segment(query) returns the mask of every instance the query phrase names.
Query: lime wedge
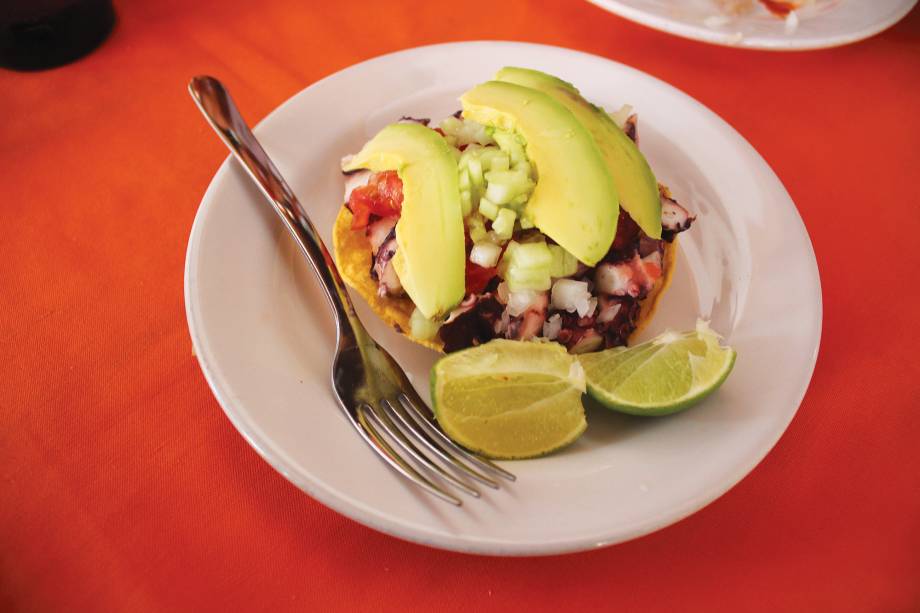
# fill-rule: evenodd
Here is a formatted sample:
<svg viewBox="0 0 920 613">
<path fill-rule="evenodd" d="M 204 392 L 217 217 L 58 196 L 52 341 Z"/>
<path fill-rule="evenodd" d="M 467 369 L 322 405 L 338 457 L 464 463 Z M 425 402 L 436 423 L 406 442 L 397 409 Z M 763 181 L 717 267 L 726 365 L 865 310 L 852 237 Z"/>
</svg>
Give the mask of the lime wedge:
<svg viewBox="0 0 920 613">
<path fill-rule="evenodd" d="M 628 348 L 621 347 L 577 356 L 586 373 L 588 394 L 607 408 L 636 415 L 664 415 L 674 413 L 688 407 L 709 395 L 721 385 L 732 369 L 737 355 L 732 348 L 719 346 L 720 336 L 710 329 L 707 322 L 699 320 L 695 330 L 681 333 L 666 332 L 647 342 Z"/>
<path fill-rule="evenodd" d="M 442 429 L 452 440 L 471 450 L 492 458 L 517 459 L 544 455 L 574 441 L 587 428 L 581 398 L 585 390 L 584 373 L 577 360 L 556 343 L 526 342 L 497 339 L 483 345 L 447 355 L 437 362 L 431 372 L 431 390 L 435 416 Z"/>
</svg>

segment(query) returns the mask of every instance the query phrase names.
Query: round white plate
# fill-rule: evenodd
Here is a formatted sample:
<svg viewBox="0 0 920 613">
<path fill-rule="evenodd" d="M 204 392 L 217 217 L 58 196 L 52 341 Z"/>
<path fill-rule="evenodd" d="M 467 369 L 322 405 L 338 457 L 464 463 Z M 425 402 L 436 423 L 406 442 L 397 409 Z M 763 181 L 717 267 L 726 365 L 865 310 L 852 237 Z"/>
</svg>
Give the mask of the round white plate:
<svg viewBox="0 0 920 613">
<path fill-rule="evenodd" d="M 819 342 L 822 310 L 818 271 L 808 235 L 786 190 L 758 153 L 725 122 L 687 95 L 639 71 L 601 58 L 560 48 L 518 43 L 470 42 L 411 49 L 361 63 L 314 84 L 281 105 L 255 131 L 300 198 L 328 244 L 343 190 L 339 158 L 360 148 L 379 128 L 403 115 L 440 118 L 458 109 L 458 95 L 507 64 L 533 67 L 572 80 L 590 99 L 611 109 L 628 102 L 639 112 L 640 142 L 657 175 L 698 218 L 691 231 L 681 235 L 681 253 L 674 282 L 646 335 L 693 326 L 698 316 L 707 317 L 738 351 L 736 368 L 722 389 L 699 406 L 673 417 L 643 420 L 603 411 L 590 411 L 588 432 L 572 446 L 549 457 L 505 464 L 519 477 L 516 483 L 456 509 L 414 488 L 385 466 L 353 431 L 335 403 L 329 382 L 335 336 L 330 313 L 317 283 L 257 190 L 234 161 L 224 162 L 204 196 L 189 240 L 185 284 L 187 315 L 196 353 L 215 396 L 236 428 L 270 464 L 314 498 L 361 523 L 402 538 L 442 548 L 496 555 L 533 555 L 582 550 L 631 539 L 675 522 L 715 499 L 744 477 L 778 440 L 795 413 L 811 378 Z M 358 297 L 358 311 L 372 334 L 398 358 L 426 399 L 428 374 L 437 354 L 408 342 L 380 321 Z"/>
<path fill-rule="evenodd" d="M 895 24 L 912 9 L 918 0 L 817 0 L 795 12 L 799 22 L 794 29 L 788 30 L 784 19 L 773 15 L 756 0 L 750 0 L 754 7 L 740 16 L 727 17 L 720 11 L 718 0 L 588 0 L 594 4 L 625 18 L 652 28 L 690 39 L 721 45 L 772 50 L 802 50 L 832 47 L 856 42 L 872 36 Z"/>
</svg>

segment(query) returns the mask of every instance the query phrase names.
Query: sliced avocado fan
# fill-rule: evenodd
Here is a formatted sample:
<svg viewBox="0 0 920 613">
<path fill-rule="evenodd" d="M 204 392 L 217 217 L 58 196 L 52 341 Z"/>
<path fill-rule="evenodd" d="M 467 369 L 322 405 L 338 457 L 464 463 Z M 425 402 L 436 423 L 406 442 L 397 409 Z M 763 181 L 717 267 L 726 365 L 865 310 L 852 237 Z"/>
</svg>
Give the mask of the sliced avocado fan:
<svg viewBox="0 0 920 613">
<path fill-rule="evenodd" d="M 619 194 L 619 203 L 649 237 L 657 239 L 661 238 L 661 207 L 657 181 L 647 161 L 636 145 L 616 124 L 604 109 L 596 106 L 586 100 L 573 85 L 556 77 L 536 70 L 514 67 L 505 67 L 496 74 L 495 80 L 513 83 L 541 91 L 569 110 L 592 135 L 599 148 Z"/>
<path fill-rule="evenodd" d="M 458 166 L 450 147 L 440 134 L 419 124 L 405 123 L 386 126 L 342 168 L 346 171 L 365 168 L 375 172 L 395 169 L 403 184 L 402 212 L 396 227 L 397 251 L 393 260 L 395 271 L 404 289 L 420 312 L 428 319 L 442 318 L 462 300 L 465 292 L 465 249 L 464 228 L 458 182 Z"/>
</svg>

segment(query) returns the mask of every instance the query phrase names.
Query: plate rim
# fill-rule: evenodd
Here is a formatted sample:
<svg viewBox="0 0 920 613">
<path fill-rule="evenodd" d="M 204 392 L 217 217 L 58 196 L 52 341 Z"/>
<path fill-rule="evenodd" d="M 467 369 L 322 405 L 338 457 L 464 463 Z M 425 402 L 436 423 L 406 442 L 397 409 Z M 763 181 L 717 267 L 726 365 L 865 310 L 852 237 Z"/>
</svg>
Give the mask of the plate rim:
<svg viewBox="0 0 920 613">
<path fill-rule="evenodd" d="M 224 389 L 203 338 L 200 307 L 192 298 L 197 282 L 194 258 L 200 244 L 205 220 L 218 187 L 235 163 L 230 154 L 222 161 L 202 197 L 189 234 L 184 271 L 184 296 L 186 316 L 195 356 L 211 391 L 225 415 L 248 444 L 273 468 L 295 486 L 325 506 L 354 521 L 399 539 L 435 548 L 470 554 L 513 557 L 558 555 L 596 549 L 635 539 L 677 523 L 715 501 L 734 487 L 752 471 L 776 445 L 797 413 L 812 381 L 823 332 L 823 294 L 814 246 L 803 220 L 785 186 L 764 158 L 729 122 L 681 89 L 644 71 L 602 56 L 560 46 L 516 41 L 490 40 L 474 40 L 418 46 L 379 55 L 348 66 L 308 85 L 277 106 L 255 125 L 254 131 L 258 136 L 261 127 L 305 92 L 358 67 L 439 48 L 499 45 L 540 48 L 556 53 L 573 54 L 605 62 L 671 89 L 698 112 L 716 119 L 728 129 L 728 134 L 765 166 L 776 180 L 791 204 L 809 249 L 809 267 L 815 282 L 816 308 L 816 341 L 803 387 L 788 418 L 770 439 L 764 441 L 748 462 L 736 466 L 729 476 L 684 503 L 677 511 L 670 509 L 665 520 L 655 516 L 629 530 L 601 539 L 589 537 L 558 539 L 537 544 L 499 541 L 464 535 L 445 535 L 433 532 L 423 526 L 400 523 L 384 512 L 379 511 L 318 480 L 312 481 L 292 470 L 288 462 L 272 449 L 271 441 L 249 427 L 237 413 L 232 400 Z"/>
<path fill-rule="evenodd" d="M 639 8 L 624 4 L 618 0 L 586 0 L 592 4 L 610 13 L 632 22 L 654 30 L 689 40 L 731 48 L 781 52 L 808 51 L 826 49 L 853 44 L 872 37 L 886 30 L 901 21 L 916 5 L 919 0 L 909 0 L 888 18 L 849 33 L 800 39 L 758 36 L 745 37 L 738 41 L 734 33 L 709 28 L 702 24 L 694 24 L 649 13 Z"/>
</svg>

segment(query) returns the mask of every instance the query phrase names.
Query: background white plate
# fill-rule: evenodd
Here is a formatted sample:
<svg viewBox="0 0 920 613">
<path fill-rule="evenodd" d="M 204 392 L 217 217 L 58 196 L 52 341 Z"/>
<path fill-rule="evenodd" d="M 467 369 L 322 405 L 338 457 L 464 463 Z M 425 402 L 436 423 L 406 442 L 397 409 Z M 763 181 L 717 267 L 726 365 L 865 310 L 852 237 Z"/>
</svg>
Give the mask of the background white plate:
<svg viewBox="0 0 920 613">
<path fill-rule="evenodd" d="M 594 4 L 637 23 L 682 37 L 722 45 L 773 50 L 801 50 L 834 47 L 859 41 L 879 33 L 896 23 L 909 12 L 918 0 L 814 0 L 813 4 L 798 11 L 799 23 L 794 32 L 786 34 L 784 20 L 773 15 L 760 6 L 748 14 L 734 18 L 717 27 L 707 25 L 707 19 L 720 14 L 715 0 L 588 0 Z"/>
<path fill-rule="evenodd" d="M 776 442 L 797 410 L 813 371 L 820 337 L 821 299 L 817 266 L 805 228 L 782 184 L 751 146 L 720 118 L 681 92 L 641 72 L 598 57 L 559 48 L 517 43 L 477 42 L 423 47 L 377 58 L 335 74 L 294 96 L 260 124 L 256 133 L 300 197 L 327 242 L 343 191 L 338 159 L 362 146 L 380 127 L 404 114 L 440 118 L 458 109 L 457 96 L 506 64 L 534 67 L 574 81 L 590 99 L 613 109 L 628 101 L 639 111 L 640 142 L 659 178 L 670 186 L 677 198 L 700 217 L 692 230 L 682 235 L 677 275 L 647 336 L 671 327 L 692 328 L 698 315 L 708 317 L 738 351 L 736 368 L 722 389 L 703 404 L 671 418 L 642 420 L 602 411 L 588 413 L 589 430 L 575 445 L 548 458 L 510 463 L 519 482 L 456 509 L 412 487 L 381 463 L 351 429 L 334 402 L 329 382 L 334 338 L 331 316 L 315 280 L 265 202 L 234 161 L 225 161 L 205 194 L 191 234 L 186 271 L 187 314 L 195 349 L 207 380 L 230 420 L 268 462 L 311 496 L 351 518 L 392 535 L 442 548 L 499 555 L 534 555 L 580 550 L 631 539 L 677 521 L 718 497 L 748 473 Z M 429 368 L 437 355 L 402 338 L 376 318 L 359 298 L 357 309 L 370 330 L 407 368 L 425 398 Z"/>
</svg>

